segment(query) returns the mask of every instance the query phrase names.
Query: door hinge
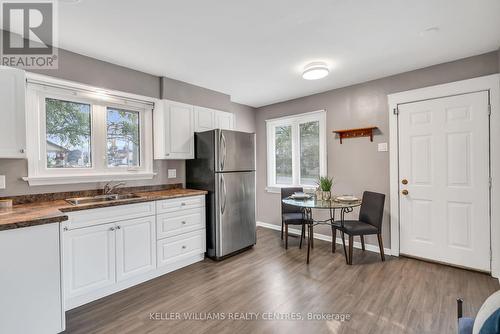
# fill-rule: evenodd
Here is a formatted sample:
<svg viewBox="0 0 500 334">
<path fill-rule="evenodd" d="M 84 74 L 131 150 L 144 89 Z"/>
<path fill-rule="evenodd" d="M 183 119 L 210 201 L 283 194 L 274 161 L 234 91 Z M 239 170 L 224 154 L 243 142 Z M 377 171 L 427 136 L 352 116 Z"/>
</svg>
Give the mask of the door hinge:
<svg viewBox="0 0 500 334">
<path fill-rule="evenodd" d="M 491 112 L 492 108 L 490 103 L 488 106 L 488 115 L 491 115 Z"/>
<path fill-rule="evenodd" d="M 395 115 L 399 115 L 399 109 L 398 108 L 394 108 L 393 110 L 393 114 Z"/>
</svg>

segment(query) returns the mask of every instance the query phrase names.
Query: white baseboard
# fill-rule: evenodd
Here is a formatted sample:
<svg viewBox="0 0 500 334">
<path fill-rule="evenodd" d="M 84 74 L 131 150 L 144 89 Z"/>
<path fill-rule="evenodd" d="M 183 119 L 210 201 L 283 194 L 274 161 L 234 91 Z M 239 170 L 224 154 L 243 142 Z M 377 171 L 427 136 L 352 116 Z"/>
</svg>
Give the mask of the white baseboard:
<svg viewBox="0 0 500 334">
<path fill-rule="evenodd" d="M 273 224 L 257 221 L 255 225 L 279 231 L 281 231 L 281 226 Z M 316 239 L 325 241 L 332 242 L 332 238 L 331 236 L 318 233 L 314 232 L 313 237 Z M 380 253 L 378 246 L 365 243 L 365 250 L 373 252 Z M 300 235 L 302 231 L 292 228 L 288 229 L 289 234 Z M 361 243 L 355 241 L 353 245 L 355 249 L 356 248 L 361 249 Z M 391 255 L 391 249 L 388 248 L 384 248 L 385 255 Z M 336 238 L 336 244 L 342 244 L 342 238 Z M 346 244 L 348 244 L 348 240 L 346 238 Z"/>
</svg>

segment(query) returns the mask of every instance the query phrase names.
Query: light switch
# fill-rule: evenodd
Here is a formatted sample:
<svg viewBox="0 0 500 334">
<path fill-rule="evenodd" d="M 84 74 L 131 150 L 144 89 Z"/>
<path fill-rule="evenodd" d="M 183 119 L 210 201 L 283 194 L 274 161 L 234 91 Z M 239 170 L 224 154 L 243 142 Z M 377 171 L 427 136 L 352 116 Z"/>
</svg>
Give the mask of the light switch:
<svg viewBox="0 0 500 334">
<path fill-rule="evenodd" d="M 6 180 L 4 175 L 0 175 L 0 189 L 5 189 L 6 187 Z"/>
<path fill-rule="evenodd" d="M 176 169 L 168 169 L 168 178 L 176 178 Z"/>
<path fill-rule="evenodd" d="M 381 152 L 387 152 L 388 150 L 388 143 L 384 142 L 385 143 L 378 143 L 378 151 Z"/>
</svg>

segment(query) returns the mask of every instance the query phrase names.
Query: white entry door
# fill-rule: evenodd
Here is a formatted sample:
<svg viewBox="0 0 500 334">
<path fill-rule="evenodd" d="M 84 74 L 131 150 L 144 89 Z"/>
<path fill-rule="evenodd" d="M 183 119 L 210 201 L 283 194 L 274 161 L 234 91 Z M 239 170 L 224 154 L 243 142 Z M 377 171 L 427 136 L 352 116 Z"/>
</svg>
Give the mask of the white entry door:
<svg viewBox="0 0 500 334">
<path fill-rule="evenodd" d="M 399 105 L 399 179 L 400 201 L 400 253 L 417 257 L 490 272 L 489 174 L 489 133 L 488 92 L 477 92 L 467 94 Z"/>
</svg>

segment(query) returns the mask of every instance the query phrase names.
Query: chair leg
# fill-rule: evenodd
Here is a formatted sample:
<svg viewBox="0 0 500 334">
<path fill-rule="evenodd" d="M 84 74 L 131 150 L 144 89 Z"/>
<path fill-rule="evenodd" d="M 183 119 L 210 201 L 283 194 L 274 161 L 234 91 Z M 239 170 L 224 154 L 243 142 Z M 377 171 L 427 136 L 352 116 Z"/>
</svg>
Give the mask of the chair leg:
<svg viewBox="0 0 500 334">
<path fill-rule="evenodd" d="M 310 232 L 311 248 L 314 248 L 314 241 L 313 241 L 314 239 L 313 234 L 314 236 L 313 230 L 313 226 L 314 225 L 310 224 L 310 230 L 309 234 Z"/>
<path fill-rule="evenodd" d="M 284 224 L 282 220 L 281 229 L 281 240 L 283 240 L 283 238 Z"/>
<path fill-rule="evenodd" d="M 381 257 L 382 261 L 385 261 L 385 257 L 383 243 L 381 234 L 379 234 L 381 233 L 377 234 L 379 246 Z"/>
<path fill-rule="evenodd" d="M 310 233 L 309 234 L 309 239 L 307 243 L 308 244 L 307 253 L 307 259 L 306 263 L 309 264 L 310 260 L 310 252 L 311 246 Z M 310 228 L 310 227 L 308 224 L 308 228 L 310 232 Z"/>
<path fill-rule="evenodd" d="M 288 249 L 288 224 L 285 224 L 285 249 Z"/>
<path fill-rule="evenodd" d="M 344 232 L 341 232 L 343 246 L 345 258 L 346 259 L 346 263 L 349 264 L 348 256 L 346 247 L 345 242 L 345 236 Z"/>
<path fill-rule="evenodd" d="M 349 265 L 352 265 L 353 253 L 353 236 L 351 235 L 349 235 Z"/>
<path fill-rule="evenodd" d="M 301 249 L 303 239 L 305 230 L 305 226 L 303 223 L 301 229 L 300 241 L 299 245 L 299 249 Z"/>
<path fill-rule="evenodd" d="M 332 253 L 335 253 L 336 249 L 336 230 L 332 225 Z"/>
<path fill-rule="evenodd" d="M 362 250 L 365 251 L 365 246 L 364 237 L 362 234 L 360 237 L 361 240 Z"/>
</svg>

